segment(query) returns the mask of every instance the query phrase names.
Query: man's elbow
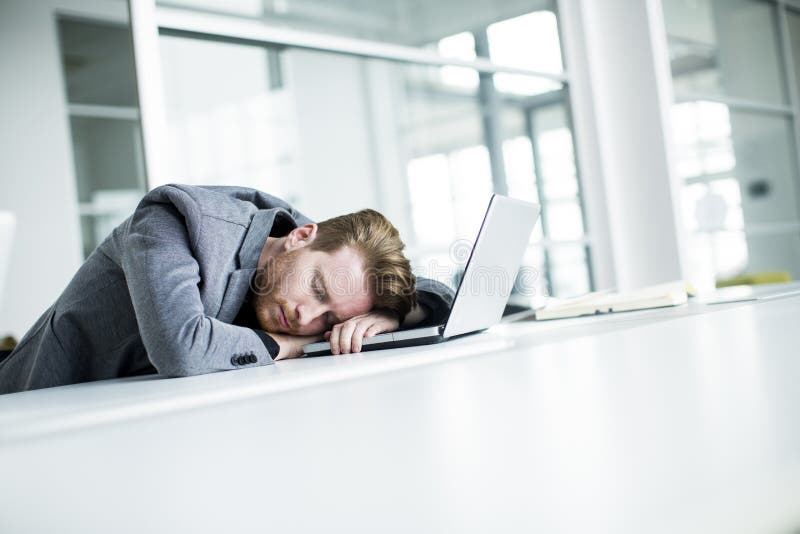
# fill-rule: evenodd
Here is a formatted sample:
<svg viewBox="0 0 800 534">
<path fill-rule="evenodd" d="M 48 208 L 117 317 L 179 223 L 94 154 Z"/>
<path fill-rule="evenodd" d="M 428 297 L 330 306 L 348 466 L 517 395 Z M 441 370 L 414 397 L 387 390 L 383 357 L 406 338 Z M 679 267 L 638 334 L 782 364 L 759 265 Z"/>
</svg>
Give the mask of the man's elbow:
<svg viewBox="0 0 800 534">
<path fill-rule="evenodd" d="M 159 376 L 166 378 L 182 378 L 204 374 L 205 374 L 209 371 L 200 371 L 192 368 L 178 367 L 169 367 L 162 370 L 157 368 Z"/>
<path fill-rule="evenodd" d="M 160 332 L 155 336 L 149 336 L 149 343 L 145 343 L 147 347 L 149 358 L 159 375 L 166 377 L 175 378 L 193 376 L 214 372 L 218 370 L 205 365 L 209 352 L 209 333 L 205 330 L 209 327 L 203 316 L 195 317 L 183 324 L 181 328 L 170 333 Z"/>
<path fill-rule="evenodd" d="M 206 350 L 201 351 L 197 345 L 179 343 L 177 338 L 171 342 L 162 343 L 148 351 L 149 359 L 160 376 L 175 378 L 194 376 L 214 372 L 216 369 L 206 369 L 202 364 Z"/>
<path fill-rule="evenodd" d="M 151 358 L 151 360 L 159 375 L 168 378 L 180 378 L 205 374 L 214 371 L 210 370 L 204 370 L 190 363 L 187 358 L 173 358 L 160 360 Z"/>
</svg>

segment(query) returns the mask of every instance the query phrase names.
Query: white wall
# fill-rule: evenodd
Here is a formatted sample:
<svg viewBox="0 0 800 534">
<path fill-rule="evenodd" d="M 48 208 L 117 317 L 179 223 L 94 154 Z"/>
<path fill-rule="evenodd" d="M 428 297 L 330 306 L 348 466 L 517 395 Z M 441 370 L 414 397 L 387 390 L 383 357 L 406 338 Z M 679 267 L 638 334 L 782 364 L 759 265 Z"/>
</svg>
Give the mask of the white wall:
<svg viewBox="0 0 800 534">
<path fill-rule="evenodd" d="M 298 158 L 302 180 L 307 192 L 298 202 L 298 207 L 314 219 L 320 220 L 363 208 L 380 206 L 374 175 L 375 168 L 371 159 L 373 143 L 368 126 L 369 117 L 366 105 L 368 98 L 364 85 L 360 58 L 300 50 L 289 50 L 285 54 L 283 63 L 287 82 L 293 97 L 295 125 L 298 138 Z"/>
<path fill-rule="evenodd" d="M 118 19 L 125 16 L 125 4 L 120 1 L 52 0 L 48 1 L 4 0 L 0 5 L 0 71 L 3 80 L 0 86 L 0 116 L 3 122 L 0 131 L 0 210 L 10 210 L 17 215 L 17 230 L 12 251 L 5 294 L 0 305 L 0 334 L 11 333 L 19 338 L 61 292 L 81 263 L 81 241 L 69 127 L 56 24 L 56 13 L 84 15 L 97 14 Z"/>
</svg>

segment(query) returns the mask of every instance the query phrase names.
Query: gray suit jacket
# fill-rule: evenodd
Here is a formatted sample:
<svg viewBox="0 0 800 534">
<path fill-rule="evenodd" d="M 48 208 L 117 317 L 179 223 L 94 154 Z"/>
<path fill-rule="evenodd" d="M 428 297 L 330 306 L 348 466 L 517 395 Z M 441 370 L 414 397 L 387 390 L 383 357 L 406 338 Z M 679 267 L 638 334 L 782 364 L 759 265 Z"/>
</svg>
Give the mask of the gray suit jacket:
<svg viewBox="0 0 800 534">
<path fill-rule="evenodd" d="M 270 234 L 281 235 L 311 220 L 280 199 L 252 189 L 233 187 L 203 187 L 169 184 L 155 189 L 145 196 L 134 213 L 91 254 L 53 306 L 44 313 L 0 366 L 0 394 L 109 378 L 155 373 L 173 377 L 193 375 L 273 363 L 262 332 L 231 324 L 246 298 L 263 244 Z M 449 288 L 430 280 L 418 279 L 418 298 L 429 313 L 429 324 L 444 319 L 454 296 Z"/>
</svg>

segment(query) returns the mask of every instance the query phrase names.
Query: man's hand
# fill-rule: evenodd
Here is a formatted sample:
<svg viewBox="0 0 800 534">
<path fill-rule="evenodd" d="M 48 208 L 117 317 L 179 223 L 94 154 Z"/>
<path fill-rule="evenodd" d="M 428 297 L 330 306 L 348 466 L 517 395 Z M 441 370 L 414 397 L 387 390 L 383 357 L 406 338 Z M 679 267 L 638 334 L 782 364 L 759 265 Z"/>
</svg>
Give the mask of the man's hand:
<svg viewBox="0 0 800 534">
<path fill-rule="evenodd" d="M 298 336 L 282 334 L 276 334 L 269 332 L 270 335 L 280 347 L 279 354 L 273 359 L 276 361 L 295 358 L 303 355 L 303 346 L 307 344 L 316 342 L 323 339 L 323 335 Z"/>
<path fill-rule="evenodd" d="M 373 311 L 365 314 L 356 316 L 333 326 L 331 331 L 325 333 L 325 338 L 330 341 L 332 355 L 345 354 L 352 352 L 356 353 L 361 351 L 363 339 L 382 333 L 396 330 L 399 325 L 398 317 L 390 312 L 378 311 Z"/>
</svg>

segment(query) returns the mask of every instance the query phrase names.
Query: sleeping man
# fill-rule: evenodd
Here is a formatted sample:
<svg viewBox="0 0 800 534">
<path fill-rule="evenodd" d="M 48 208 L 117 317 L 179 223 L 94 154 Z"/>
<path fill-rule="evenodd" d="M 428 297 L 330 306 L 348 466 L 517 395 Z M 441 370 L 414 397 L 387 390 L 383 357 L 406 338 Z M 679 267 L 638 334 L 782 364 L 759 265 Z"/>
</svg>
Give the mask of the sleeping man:
<svg viewBox="0 0 800 534">
<path fill-rule="evenodd" d="M 264 365 L 302 355 L 302 345 L 329 338 L 333 354 L 359 352 L 363 338 L 404 327 L 440 323 L 446 315 L 452 300 L 452 290 L 441 284 L 413 276 L 397 231 L 384 216 L 370 209 L 340 216 L 317 224 L 278 198 L 248 188 L 166 185 L 147 193 L 133 214 L 92 253 L 53 305 L 42 315 L 7 358 L 0 363 L 0 394 L 110 378 L 157 373 L 164 376 L 180 377 Z"/>
</svg>

